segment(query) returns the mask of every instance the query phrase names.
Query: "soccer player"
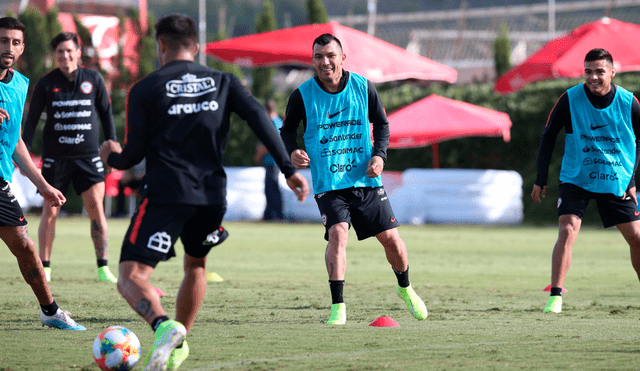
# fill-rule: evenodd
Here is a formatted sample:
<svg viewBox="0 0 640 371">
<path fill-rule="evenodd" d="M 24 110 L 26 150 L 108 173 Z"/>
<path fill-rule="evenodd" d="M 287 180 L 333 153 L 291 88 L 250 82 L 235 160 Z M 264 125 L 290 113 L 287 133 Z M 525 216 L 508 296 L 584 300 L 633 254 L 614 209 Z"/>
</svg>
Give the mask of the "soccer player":
<svg viewBox="0 0 640 371">
<path fill-rule="evenodd" d="M 118 290 L 132 308 L 150 324 L 155 334 L 155 343 L 144 362 L 145 370 L 174 369 L 188 356 L 188 347 L 184 339 L 194 322 L 206 290 L 206 257 L 211 248 L 220 240 L 220 225 L 226 210 L 226 176 L 221 162 L 229 131 L 231 113 L 235 112 L 244 119 L 273 156 L 300 201 L 305 199 L 309 191 L 306 181 L 292 165 L 275 128 L 262 107 L 235 76 L 193 63 L 198 50 L 196 25 L 192 18 L 181 15 L 168 15 L 155 24 L 158 57 L 161 68 L 135 84 L 128 93 L 126 146 L 122 149 L 116 141 L 106 141 L 101 147 L 100 155 L 107 165 L 119 169 L 126 169 L 146 158 L 146 170 L 144 195 L 124 239 L 119 268 Z M 177 296 L 176 320 L 170 320 L 161 305 L 160 299 L 148 279 L 158 263 L 175 256 L 174 243 L 180 237 L 185 249 L 184 266 L 185 275 Z"/>
<path fill-rule="evenodd" d="M 586 54 L 584 61 L 584 74 L 585 82 L 569 89 L 560 96 L 549 116 L 540 144 L 537 163 L 537 175 L 531 194 L 533 201 L 539 203 L 546 195 L 548 171 L 557 135 L 562 128 L 565 132 L 565 146 L 560 176 L 559 195 L 557 203 L 559 222 L 559 232 L 552 256 L 551 295 L 543 312 L 561 313 L 562 309 L 562 287 L 571 263 L 572 249 L 580 229 L 583 215 L 590 200 L 595 199 L 604 228 L 616 226 L 630 246 L 632 264 L 640 278 L 640 219 L 634 178 L 640 156 L 639 136 L 640 132 L 640 105 L 632 93 L 610 82 L 616 73 L 611 54 L 603 49 L 593 49 Z"/>
<path fill-rule="evenodd" d="M 279 171 L 275 162 L 264 145 L 259 142 L 256 147 L 256 153 L 254 157 L 254 163 L 265 166 L 265 176 L 264 191 L 266 198 L 266 206 L 263 215 L 263 220 L 282 220 L 284 217 L 283 213 L 282 196 L 279 187 Z M 270 100 L 265 104 L 265 108 L 274 126 L 279 130 L 282 125 L 282 120 L 277 114 L 275 101 Z"/>
<path fill-rule="evenodd" d="M 318 75 L 303 84 L 290 95 L 281 134 L 294 165 L 299 169 L 310 167 L 315 196 L 325 229 L 324 239 L 328 241 L 325 258 L 332 300 L 331 314 L 327 324 L 340 325 L 346 322 L 346 308 L 343 298 L 343 290 L 346 266 L 346 251 L 349 229 L 352 223 L 359 241 L 375 235 L 384 248 L 387 258 L 397 278 L 396 292 L 405 302 L 414 317 L 421 320 L 427 317 L 426 306 L 413 289 L 409 281 L 408 262 L 406 247 L 397 230 L 398 225 L 381 180 L 389 137 L 388 121 L 378 94 L 373 84 L 360 75 L 343 70 L 342 65 L 346 58 L 339 40 L 331 34 L 323 34 L 314 40 L 312 61 Z M 301 120 L 305 126 L 304 137 L 306 151 L 299 149 L 297 143 L 297 130 Z M 370 123 L 373 123 L 373 148 L 371 144 Z"/>
<path fill-rule="evenodd" d="M 10 187 L 15 162 L 41 193 L 49 207 L 56 208 L 61 206 L 66 200 L 63 194 L 46 182 L 32 161 L 28 151 L 20 135 L 21 122 L 28 89 L 28 79 L 12 68 L 24 51 L 24 25 L 13 17 L 2 17 L 0 21 L 0 144 L 0 211 L 0 237 L 16 258 L 24 279 L 31 287 L 42 309 L 40 319 L 43 326 L 53 327 L 65 330 L 86 330 L 69 317 L 69 313 L 60 309 L 53 298 L 47 282 L 41 262 L 35 249 L 35 245 L 28 234 L 27 222 L 17 201 Z"/>
<path fill-rule="evenodd" d="M 107 223 L 104 211 L 105 177 L 103 164 L 99 157 L 100 136 L 98 118 L 100 118 L 105 139 L 115 139 L 115 129 L 109 97 L 103 80 L 98 72 L 80 67 L 81 50 L 78 37 L 75 33 L 63 32 L 52 39 L 51 43 L 54 53 L 54 59 L 58 67 L 38 80 L 32 96 L 23 134 L 24 141 L 30 151 L 34 133 L 42 112 L 46 110 L 46 121 L 43 133 L 43 164 L 42 173 L 45 179 L 65 194 L 72 180 L 77 194 L 81 195 L 86 210 L 90 220 L 90 233 L 96 253 L 98 269 L 98 280 L 108 282 L 117 282 L 116 278 L 110 271 L 108 265 L 108 242 Z M 61 208 L 54 208 L 44 204 L 38 233 L 40 256 L 49 282 L 51 275 L 50 257 L 55 236 L 55 225 Z"/>
</svg>

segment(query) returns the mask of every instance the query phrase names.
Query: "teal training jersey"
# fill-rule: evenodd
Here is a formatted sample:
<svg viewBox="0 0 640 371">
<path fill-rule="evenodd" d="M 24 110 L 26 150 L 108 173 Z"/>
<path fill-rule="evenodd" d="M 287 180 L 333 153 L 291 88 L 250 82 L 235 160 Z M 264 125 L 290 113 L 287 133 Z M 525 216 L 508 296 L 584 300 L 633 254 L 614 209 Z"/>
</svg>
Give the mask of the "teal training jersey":
<svg viewBox="0 0 640 371">
<path fill-rule="evenodd" d="M 12 78 L 9 83 L 0 82 L 0 107 L 8 111 L 10 120 L 5 120 L 0 126 L 0 176 L 5 180 L 10 182 L 12 179 L 14 165 L 12 157 L 19 139 L 22 119 L 29 81 L 25 76 L 14 70 Z"/>
<path fill-rule="evenodd" d="M 599 193 L 610 193 L 621 197 L 626 190 L 632 177 L 636 159 L 636 141 L 631 118 L 631 111 L 633 99 L 633 94 L 621 87 L 617 86 L 616 94 L 611 104 L 603 109 L 596 109 L 590 102 L 585 92 L 582 84 L 567 90 L 573 129 L 573 133 L 565 135 L 565 148 L 560 177 L 560 181 L 576 185 L 588 191 Z"/>
<path fill-rule="evenodd" d="M 380 177 L 370 178 L 366 176 L 367 165 L 372 156 L 373 151 L 368 113 L 368 103 L 367 80 L 363 77 L 351 72 L 348 81 L 344 90 L 336 94 L 331 94 L 323 90 L 313 78 L 302 84 L 299 88 L 304 104 L 307 117 L 307 124 L 304 136 L 306 151 L 310 159 L 310 166 L 315 194 L 333 190 L 345 189 L 355 187 L 378 187 L 383 186 Z"/>
</svg>

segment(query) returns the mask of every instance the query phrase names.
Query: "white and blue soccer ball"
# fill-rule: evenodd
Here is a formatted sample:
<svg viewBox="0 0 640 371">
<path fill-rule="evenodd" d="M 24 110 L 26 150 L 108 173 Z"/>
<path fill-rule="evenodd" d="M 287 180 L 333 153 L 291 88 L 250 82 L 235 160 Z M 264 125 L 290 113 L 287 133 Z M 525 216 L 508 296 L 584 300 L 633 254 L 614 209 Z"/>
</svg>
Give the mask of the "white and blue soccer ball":
<svg viewBox="0 0 640 371">
<path fill-rule="evenodd" d="M 101 370 L 110 371 L 127 371 L 133 369 L 140 359 L 141 347 L 139 340 L 135 334 L 128 329 L 121 326 L 111 326 L 101 332 L 95 339 L 93 345 L 93 353 L 94 359 Z"/>
</svg>

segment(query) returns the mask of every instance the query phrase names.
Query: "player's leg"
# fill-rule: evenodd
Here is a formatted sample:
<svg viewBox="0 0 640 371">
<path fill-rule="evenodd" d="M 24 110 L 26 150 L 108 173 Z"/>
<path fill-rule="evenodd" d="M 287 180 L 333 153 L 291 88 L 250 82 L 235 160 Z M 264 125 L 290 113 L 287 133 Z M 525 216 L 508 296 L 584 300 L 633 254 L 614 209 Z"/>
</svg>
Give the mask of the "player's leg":
<svg viewBox="0 0 640 371">
<path fill-rule="evenodd" d="M 41 261 L 37 254 L 34 243 L 28 235 L 28 230 L 26 225 L 19 226 L 0 227 L 0 237 L 7 246 L 11 252 L 16 258 L 23 277 L 26 283 L 30 285 L 41 307 L 42 311 L 40 318 L 42 325 L 67 330 L 78 330 L 82 331 L 86 329 L 70 318 L 69 313 L 61 310 L 53 298 L 48 286 Z"/>
<path fill-rule="evenodd" d="M 148 199 L 143 199 L 133 217 L 122 246 L 118 284 L 118 289 L 129 305 L 149 323 L 155 334 L 155 341 L 151 350 L 143 362 L 144 369 L 172 369 L 171 357 L 175 349 L 181 345 L 187 334 L 186 328 L 178 321 L 169 319 L 161 305 L 160 298 L 157 292 L 149 280 L 151 273 L 158 262 L 167 260 L 175 256 L 174 245 L 175 240 L 179 237 L 184 225 L 193 215 L 192 207 L 186 207 L 178 205 L 168 205 L 149 204 Z"/>
<path fill-rule="evenodd" d="M 571 264 L 572 254 L 572 248 L 579 233 L 582 221 L 580 217 L 570 214 L 559 216 L 559 229 L 558 238 L 554 247 L 552 255 L 552 269 L 551 286 L 554 287 L 562 288 L 567 274 Z"/>
<path fill-rule="evenodd" d="M 60 212 L 60 207 L 51 207 L 46 201 L 43 205 L 40 222 L 38 229 L 38 235 L 39 255 L 43 265 L 47 282 L 51 280 L 51 269 L 50 262 L 55 234 L 56 222 Z M 65 160 L 55 160 L 51 158 L 43 158 L 42 174 L 46 181 L 64 194 L 67 190 L 71 180 L 71 170 L 69 167 L 69 162 Z"/>
<path fill-rule="evenodd" d="M 595 194 L 569 183 L 564 183 L 559 185 L 559 192 L 557 205 L 558 221 L 558 237 L 553 249 L 552 256 L 551 279 L 551 290 L 549 299 L 547 305 L 542 312 L 560 313 L 562 310 L 562 290 L 566 276 L 571 265 L 572 253 L 572 249 L 580 230 L 581 226 L 582 218 L 590 200 Z"/>
<path fill-rule="evenodd" d="M 117 278 L 110 271 L 108 265 L 108 228 L 103 205 L 105 186 L 105 182 L 99 182 L 94 184 L 88 189 L 81 193 L 84 205 L 90 220 L 90 232 L 95 251 L 98 264 L 98 280 L 108 282 L 117 282 Z"/>
<path fill-rule="evenodd" d="M 11 252 L 16 258 L 23 277 L 26 283 L 30 285 L 36 297 L 41 305 L 48 305 L 54 301 L 46 281 L 41 261 L 36 252 L 34 243 L 28 235 L 28 229 L 26 225 L 21 226 L 9 227 L 0 227 L 0 237 L 7 246 Z"/>
<path fill-rule="evenodd" d="M 98 279 L 102 281 L 116 283 L 117 279 L 111 272 L 108 266 L 108 228 L 104 210 L 105 181 L 104 171 L 104 167 L 99 157 L 92 158 L 81 158 L 70 161 L 73 167 L 73 171 L 72 176 L 75 190 L 81 196 L 90 221 L 90 234 L 96 255 L 98 270 Z"/>
<path fill-rule="evenodd" d="M 206 275 L 206 268 L 207 256 L 211 249 L 223 241 L 221 233 L 225 231 L 220 225 L 226 212 L 226 205 L 213 205 L 207 206 L 195 207 L 196 211 L 185 224 L 180 236 L 185 250 L 183 265 L 185 274 L 177 296 L 176 319 L 186 327 L 188 332 L 193 325 L 206 291 L 207 282 Z"/>
<path fill-rule="evenodd" d="M 622 198 L 616 197 L 612 195 L 604 195 L 596 199 L 604 228 L 615 225 L 630 246 L 630 255 L 632 264 L 640 280 L 640 214 L 638 211 L 638 207 L 630 196 Z"/>
<path fill-rule="evenodd" d="M 152 325 L 154 320 L 161 316 L 167 316 L 161 305 L 160 297 L 149 280 L 149 278 L 154 269 L 154 267 L 135 261 L 122 261 L 119 265 L 119 273 L 120 279 L 117 284 L 118 291 L 125 299 L 130 306 L 148 323 Z"/>
<path fill-rule="evenodd" d="M 347 263 L 346 262 L 346 250 L 351 219 L 349 208 L 349 200 L 351 190 L 339 190 L 322 193 L 314 196 L 321 214 L 323 223 L 325 227 L 325 233 L 324 238 L 328 241 L 325 252 L 325 262 L 329 278 L 329 283 L 332 301 L 331 314 L 327 324 L 340 325 L 346 323 L 346 306 L 344 302 L 343 293 L 345 275 Z"/>
<path fill-rule="evenodd" d="M 551 294 L 546 307 L 543 310 L 543 312 L 560 313 L 562 310 L 562 288 L 567 274 L 571 264 L 573 246 L 580 230 L 582 219 L 576 215 L 571 214 L 559 215 L 559 229 L 558 238 L 554 247 L 552 254 Z"/>
<path fill-rule="evenodd" d="M 404 242 L 400 237 L 397 228 L 392 228 L 375 235 L 384 248 L 387 259 L 391 265 L 397 279 L 396 291 L 399 297 L 402 298 L 410 312 L 415 318 L 421 320 L 427 318 L 428 314 L 426 306 L 422 300 L 415 292 L 409 280 L 409 268 L 406 248 Z"/>
<path fill-rule="evenodd" d="M 632 221 L 632 222 L 617 224 L 616 226 L 620 231 L 629 245 L 630 249 L 631 262 L 640 280 L 640 221 Z"/>
<path fill-rule="evenodd" d="M 56 221 L 60 212 L 60 207 L 53 207 L 46 202 L 43 202 L 42 211 L 40 220 L 40 224 L 38 228 L 39 248 L 39 256 L 41 260 L 45 265 L 44 270 L 47 282 L 51 280 L 51 270 L 50 263 L 53 241 L 54 243 L 55 235 Z"/>
</svg>

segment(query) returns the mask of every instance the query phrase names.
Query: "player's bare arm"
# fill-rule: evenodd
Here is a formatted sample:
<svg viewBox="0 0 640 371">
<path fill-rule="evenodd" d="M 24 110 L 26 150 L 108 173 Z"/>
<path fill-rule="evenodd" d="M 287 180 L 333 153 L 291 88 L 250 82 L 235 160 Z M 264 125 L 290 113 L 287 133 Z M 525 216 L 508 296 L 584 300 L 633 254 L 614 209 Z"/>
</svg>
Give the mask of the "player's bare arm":
<svg viewBox="0 0 640 371">
<path fill-rule="evenodd" d="M 384 163 L 383 159 L 379 156 L 372 156 L 372 157 L 368 163 L 367 169 L 366 172 L 367 176 L 371 178 L 374 178 L 378 176 L 382 173 L 384 167 Z"/>
<path fill-rule="evenodd" d="M 308 184 L 305 178 L 300 174 L 296 172 L 292 175 L 286 179 L 287 184 L 292 191 L 296 194 L 297 198 L 301 203 L 304 202 L 309 193 L 309 189 Z"/>
<path fill-rule="evenodd" d="M 10 120 L 9 112 L 4 109 L 0 108 L 0 124 L 4 123 L 5 120 Z"/>
<path fill-rule="evenodd" d="M 309 167 L 310 159 L 307 153 L 301 149 L 297 149 L 291 153 L 291 160 L 294 166 L 298 169 L 304 169 Z"/>
<path fill-rule="evenodd" d="M 106 140 L 100 147 L 100 157 L 103 163 L 107 165 L 107 160 L 110 154 L 115 152 L 116 153 L 121 153 L 122 149 L 121 145 L 117 142 L 113 140 Z"/>
<path fill-rule="evenodd" d="M 534 184 L 532 189 L 531 196 L 534 202 L 539 203 L 541 203 L 541 198 L 539 197 L 546 198 L 546 194 L 547 186 L 540 187 L 539 185 Z"/>
</svg>

